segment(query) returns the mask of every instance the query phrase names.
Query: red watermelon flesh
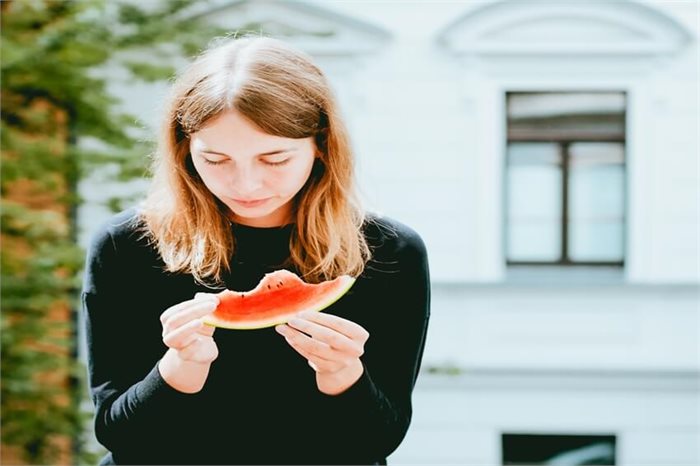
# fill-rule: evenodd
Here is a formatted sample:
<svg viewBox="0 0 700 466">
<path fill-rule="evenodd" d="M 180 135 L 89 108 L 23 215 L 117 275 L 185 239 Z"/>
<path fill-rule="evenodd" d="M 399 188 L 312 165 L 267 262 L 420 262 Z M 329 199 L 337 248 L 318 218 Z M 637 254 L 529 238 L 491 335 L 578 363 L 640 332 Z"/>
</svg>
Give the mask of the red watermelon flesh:
<svg viewBox="0 0 700 466">
<path fill-rule="evenodd" d="M 244 292 L 225 290 L 218 294 L 219 304 L 215 311 L 205 318 L 205 323 L 212 326 L 231 329 L 256 329 L 269 327 L 286 322 L 301 311 L 320 311 L 331 305 L 346 293 L 354 283 L 355 279 L 347 275 L 340 276 L 333 280 L 312 284 L 307 283 L 295 274 L 287 270 L 280 270 L 266 274 L 256 287 L 252 290 Z"/>
</svg>

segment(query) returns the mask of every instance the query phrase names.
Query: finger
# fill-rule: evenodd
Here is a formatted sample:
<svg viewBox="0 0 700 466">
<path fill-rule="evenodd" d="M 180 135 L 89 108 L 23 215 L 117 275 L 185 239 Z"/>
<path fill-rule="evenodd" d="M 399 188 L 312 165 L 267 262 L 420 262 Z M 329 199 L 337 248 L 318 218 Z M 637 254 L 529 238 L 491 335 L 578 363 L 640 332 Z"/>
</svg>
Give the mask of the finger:
<svg viewBox="0 0 700 466">
<path fill-rule="evenodd" d="M 200 292 L 196 293 L 194 299 L 189 300 L 181 302 L 169 308 L 161 314 L 161 321 L 162 321 L 181 311 L 194 303 L 208 299 L 214 300 L 218 302 L 218 295 L 214 294 L 209 294 Z"/>
<path fill-rule="evenodd" d="M 298 353 L 306 359 L 315 361 L 316 363 L 324 366 L 328 364 L 335 362 L 325 358 L 313 353 L 300 345 L 295 341 L 288 338 L 285 338 L 288 344 Z"/>
<path fill-rule="evenodd" d="M 194 299 L 189 300 L 181 302 L 169 308 L 161 314 L 160 319 L 162 323 L 174 315 L 180 312 L 194 304 L 200 302 L 209 300 L 214 301 L 218 304 L 219 300 L 217 295 L 215 294 L 197 293 Z"/>
<path fill-rule="evenodd" d="M 172 331 L 167 333 L 163 337 L 163 341 L 167 347 L 175 349 L 181 349 L 188 345 L 195 339 L 200 336 L 198 332 L 203 325 L 201 320 L 197 319 L 179 327 Z"/>
<path fill-rule="evenodd" d="M 296 342 L 286 338 L 287 342 L 294 350 L 308 361 L 310 366 L 317 372 L 334 372 L 341 369 L 343 366 L 342 362 L 326 359 L 312 353 L 298 345 Z"/>
<path fill-rule="evenodd" d="M 182 347 L 178 349 L 179 354 L 181 358 L 187 360 L 191 359 L 197 353 L 201 346 L 203 337 L 195 333 L 187 344 Z"/>
<path fill-rule="evenodd" d="M 298 313 L 297 317 L 299 318 L 311 321 L 334 330 L 344 335 L 354 341 L 358 341 L 364 343 L 369 338 L 369 333 L 361 326 L 351 321 L 334 315 L 320 312 L 307 312 Z"/>
<path fill-rule="evenodd" d="M 314 339 L 297 330 L 286 325 L 279 325 L 275 329 L 285 337 L 290 344 L 298 351 L 300 349 L 309 354 L 328 360 L 338 359 L 337 352 L 325 343 Z"/>
<path fill-rule="evenodd" d="M 288 325 L 300 331 L 310 335 L 315 339 L 323 342 L 335 349 L 357 357 L 363 355 L 363 347 L 346 336 L 334 330 L 306 319 L 293 318 L 288 323 Z"/>
<path fill-rule="evenodd" d="M 340 363 L 329 361 L 324 361 L 319 359 L 312 356 L 311 358 L 306 358 L 309 365 L 315 372 L 320 373 L 325 373 L 336 372 L 343 368 Z"/>
<path fill-rule="evenodd" d="M 201 301 L 196 304 L 192 304 L 191 306 L 180 311 L 180 312 L 165 320 L 163 324 L 164 333 L 167 333 L 191 321 L 205 316 L 213 312 L 216 308 L 218 304 L 213 301 Z"/>
<path fill-rule="evenodd" d="M 215 360 L 218 356 L 218 349 L 212 339 L 204 336 L 196 335 L 195 336 L 194 340 L 188 345 L 179 351 L 181 357 L 186 360 L 191 360 L 203 362 Z"/>
<path fill-rule="evenodd" d="M 198 331 L 199 334 L 204 336 L 211 337 L 213 336 L 216 329 L 217 328 L 213 326 L 205 323 Z"/>
<path fill-rule="evenodd" d="M 334 362 L 333 361 L 326 359 L 314 354 L 298 345 L 296 342 L 287 339 L 288 344 L 298 353 L 306 359 L 313 361 L 318 365 L 324 366 Z"/>
</svg>

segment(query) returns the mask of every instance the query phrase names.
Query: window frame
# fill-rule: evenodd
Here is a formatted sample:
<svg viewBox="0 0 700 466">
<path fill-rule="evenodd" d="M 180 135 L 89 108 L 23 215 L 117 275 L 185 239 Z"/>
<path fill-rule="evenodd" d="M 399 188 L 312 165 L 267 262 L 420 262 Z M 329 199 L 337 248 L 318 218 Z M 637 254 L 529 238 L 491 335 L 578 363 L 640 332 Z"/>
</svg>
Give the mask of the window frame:
<svg viewBox="0 0 700 466">
<path fill-rule="evenodd" d="M 540 143 L 545 142 L 557 145 L 561 159 L 561 168 L 562 180 L 560 188 L 562 203 L 561 219 L 560 258 L 555 261 L 533 261 L 513 260 L 508 257 L 508 250 L 507 246 L 510 233 L 508 213 L 509 191 L 510 187 L 508 183 L 504 181 L 503 204 L 503 215 L 504 229 L 503 244 L 506 267 L 530 266 L 601 267 L 625 267 L 627 244 L 627 187 L 628 183 L 627 160 L 627 117 L 629 96 L 627 90 L 619 90 L 595 89 L 593 90 L 552 90 L 548 91 L 518 90 L 506 90 L 503 102 L 505 103 L 504 120 L 506 137 L 503 161 L 503 181 L 507 180 L 509 171 L 508 148 L 511 143 Z M 622 165 L 624 175 L 622 185 L 623 195 L 622 260 L 616 261 L 579 261 L 571 260 L 568 253 L 570 239 L 568 222 L 569 206 L 570 145 L 583 142 L 618 143 L 622 144 L 624 157 Z M 571 137 L 544 135 L 522 135 L 512 134 L 508 119 L 508 112 L 509 96 L 517 94 L 583 94 L 599 93 L 617 93 L 623 95 L 625 104 L 622 121 L 623 133 L 619 135 L 606 137 L 590 133 L 582 133 Z"/>
</svg>

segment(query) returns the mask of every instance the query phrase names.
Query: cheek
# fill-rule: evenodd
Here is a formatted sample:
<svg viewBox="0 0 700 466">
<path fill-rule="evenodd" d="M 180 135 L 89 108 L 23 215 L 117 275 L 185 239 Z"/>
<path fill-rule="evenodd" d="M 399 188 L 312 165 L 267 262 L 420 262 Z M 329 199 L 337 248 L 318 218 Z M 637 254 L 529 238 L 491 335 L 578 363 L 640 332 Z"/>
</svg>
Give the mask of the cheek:
<svg viewBox="0 0 700 466">
<path fill-rule="evenodd" d="M 211 167 L 202 162 L 195 162 L 194 165 L 197 172 L 207 188 L 214 193 L 218 193 L 221 189 L 223 182 L 222 170 L 221 170 L 216 167 Z"/>
</svg>

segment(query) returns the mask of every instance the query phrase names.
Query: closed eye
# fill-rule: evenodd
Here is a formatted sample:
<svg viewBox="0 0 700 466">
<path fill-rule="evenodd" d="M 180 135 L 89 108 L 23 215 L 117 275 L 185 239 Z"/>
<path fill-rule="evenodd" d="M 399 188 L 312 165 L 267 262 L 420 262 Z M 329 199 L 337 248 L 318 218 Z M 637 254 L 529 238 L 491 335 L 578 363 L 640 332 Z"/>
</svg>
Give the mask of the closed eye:
<svg viewBox="0 0 700 466">
<path fill-rule="evenodd" d="M 281 166 L 286 164 L 289 162 L 290 158 L 288 158 L 283 160 L 277 161 L 269 161 L 263 160 L 263 163 L 270 166 Z"/>
<path fill-rule="evenodd" d="M 266 165 L 275 167 L 285 165 L 291 160 L 289 158 L 279 161 L 261 161 Z M 202 157 L 202 159 L 206 164 L 213 165 L 220 165 L 232 160 L 227 158 L 219 160 L 212 160 Z"/>
<path fill-rule="evenodd" d="M 200 153 L 200 157 L 206 164 L 213 165 L 219 165 L 233 160 L 229 156 L 219 160 L 213 160 L 209 159 L 202 154 L 205 153 L 215 155 L 226 155 L 224 154 L 211 151 L 203 151 Z M 281 160 L 267 160 L 263 158 L 258 158 L 262 163 L 269 166 L 275 167 L 284 165 L 288 163 L 292 157 L 288 157 Z M 283 152 L 289 152 L 292 150 L 281 150 L 261 155 L 277 155 Z"/>
<path fill-rule="evenodd" d="M 201 157 L 203 161 L 207 164 L 212 165 L 219 165 L 224 163 L 228 161 L 230 161 L 231 160 L 227 158 L 219 160 L 210 160 L 205 157 Z"/>
</svg>

